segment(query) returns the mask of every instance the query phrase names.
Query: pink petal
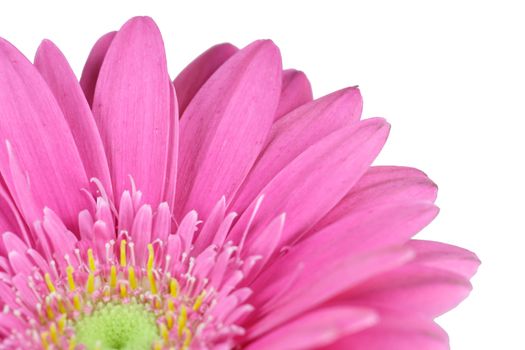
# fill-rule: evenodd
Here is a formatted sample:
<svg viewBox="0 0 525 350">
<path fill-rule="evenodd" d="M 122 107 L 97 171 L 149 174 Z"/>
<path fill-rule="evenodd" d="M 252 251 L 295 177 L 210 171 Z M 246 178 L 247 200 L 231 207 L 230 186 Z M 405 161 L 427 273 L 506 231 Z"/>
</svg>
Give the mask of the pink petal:
<svg viewBox="0 0 525 350">
<path fill-rule="evenodd" d="M 377 118 L 367 120 L 332 133 L 310 147 L 296 158 L 273 178 L 260 193 L 266 195 L 254 223 L 253 235 L 258 233 L 272 219 L 281 213 L 286 213 L 288 222 L 283 231 L 282 244 L 290 244 L 310 228 L 332 208 L 357 181 L 367 169 L 382 147 L 388 135 L 389 125 L 382 119 Z M 249 218 L 250 208 L 240 217 L 231 235 L 231 239 L 238 241 Z M 255 205 L 253 201 L 250 209 Z"/>
<path fill-rule="evenodd" d="M 35 209 L 29 217 L 26 216 L 27 222 L 32 223 L 40 215 L 43 207 L 48 206 L 58 213 L 69 227 L 75 227 L 78 212 L 86 207 L 86 198 L 81 192 L 81 188 L 88 188 L 89 184 L 71 132 L 54 97 L 45 82 L 32 64 L 15 48 L 5 40 L 0 39 L 0 141 L 9 140 L 21 168 L 29 178 Z M 7 150 L 3 145 L 0 149 L 0 170 L 10 191 L 14 190 L 14 180 L 11 175 L 9 158 Z M 20 208 L 23 213 L 24 208 Z"/>
<path fill-rule="evenodd" d="M 291 288 L 282 292 L 283 287 L 290 276 L 291 266 L 296 266 L 286 261 L 286 256 L 260 276 L 252 287 L 255 291 L 250 303 L 255 306 L 256 313 L 252 316 L 259 319 L 248 329 L 247 339 L 255 338 L 295 316 L 330 299 L 345 290 L 377 274 L 394 268 L 401 265 L 411 259 L 414 255 L 409 250 L 401 248 L 394 248 L 379 252 L 363 254 L 337 254 L 345 251 L 341 245 L 337 247 L 328 247 L 321 249 L 317 246 L 318 250 L 326 250 L 311 258 L 304 256 L 301 264 L 303 268 L 300 275 Z"/>
<path fill-rule="evenodd" d="M 416 252 L 415 262 L 422 265 L 450 271 L 469 279 L 475 274 L 480 263 L 480 261 L 475 254 L 465 249 L 447 244 L 437 242 L 418 240 L 410 240 L 407 245 Z"/>
<path fill-rule="evenodd" d="M 280 118 L 296 108 L 312 100 L 313 98 L 312 89 L 309 80 L 303 72 L 292 69 L 283 71 L 283 82 L 281 91 L 281 95 L 278 108 L 275 116 L 276 120 Z"/>
<path fill-rule="evenodd" d="M 80 80 L 80 84 L 90 106 L 92 105 L 99 73 L 107 51 L 113 40 L 117 32 L 109 32 L 97 40 L 88 57 L 83 69 Z"/>
<path fill-rule="evenodd" d="M 468 280 L 457 274 L 435 268 L 422 266 L 412 261 L 406 265 L 377 276 L 357 287 L 339 296 L 336 300 L 345 300 L 354 305 L 359 305 L 374 309 L 393 310 L 426 316 L 430 318 L 436 317 L 458 305 L 461 301 L 467 297 L 472 288 Z"/>
<path fill-rule="evenodd" d="M 164 189 L 163 200 L 167 202 L 170 208 L 174 207 L 175 196 L 176 192 L 177 172 L 178 164 L 179 142 L 179 115 L 176 97 L 174 88 L 172 84 L 170 84 L 170 113 L 169 134 L 168 159 L 166 177 L 164 181 Z"/>
<path fill-rule="evenodd" d="M 416 169 L 412 168 L 392 166 L 376 166 L 370 168 L 356 184 L 352 189 L 316 226 L 313 230 L 318 230 L 331 224 L 339 220 L 352 212 L 385 204 L 399 202 L 427 202 L 432 203 L 435 201 L 437 193 L 437 186 L 422 172 Z"/>
<path fill-rule="evenodd" d="M 38 48 L 35 59 L 35 65 L 47 83 L 54 95 L 61 109 L 73 135 L 76 144 L 86 172 L 89 178 L 95 177 L 101 181 L 111 197 L 112 189 L 107 160 L 97 127 L 89 106 L 75 76 L 66 59 L 56 46 L 50 41 L 44 40 Z"/>
<path fill-rule="evenodd" d="M 321 346 L 329 344 L 346 335 L 360 331 L 369 327 L 377 321 L 377 317 L 374 312 L 370 310 L 343 306 L 329 307 L 309 312 L 263 336 L 247 346 L 245 350 L 282 349 L 293 350 L 316 349 Z"/>
<path fill-rule="evenodd" d="M 449 343 L 447 334 L 435 323 L 427 319 L 409 318 L 393 314 L 391 315 L 381 315 L 381 320 L 378 325 L 370 328 L 358 333 L 350 335 L 323 349 L 328 350 L 434 350 L 449 350 Z"/>
<path fill-rule="evenodd" d="M 295 110 L 279 120 L 274 124 L 262 153 L 243 184 L 238 196 L 232 205 L 233 210 L 242 212 L 262 189 L 281 170 L 306 149 L 331 133 L 359 120 L 363 103 L 358 88 L 348 88 L 330 94 L 305 105 Z"/>
<path fill-rule="evenodd" d="M 178 75 L 173 82 L 175 87 L 178 101 L 179 110 L 181 115 L 185 110 L 190 102 L 199 90 L 215 71 L 229 59 L 233 55 L 239 50 L 230 43 L 222 43 L 214 46 L 210 48 L 195 59 L 186 67 Z"/>
<path fill-rule="evenodd" d="M 144 201 L 156 207 L 161 200 L 162 196 L 164 175 L 167 170 L 168 156 L 170 112 L 170 84 L 168 76 L 163 42 L 158 28 L 149 17 L 137 17 L 128 21 L 115 36 L 105 56 L 97 82 L 93 105 L 93 112 L 98 125 L 107 154 L 114 191 L 115 198 L 119 198 L 123 191 L 130 188 L 129 175 L 133 178 L 137 186 L 143 193 Z"/>
<path fill-rule="evenodd" d="M 217 201 L 223 196 L 230 201 L 244 179 L 259 153 L 270 129 L 280 93 L 281 75 L 281 61 L 278 48 L 271 41 L 257 41 L 240 51 L 219 68 L 198 92 L 184 113 L 180 127 L 180 150 L 177 200 L 175 209 L 176 217 L 181 218 L 185 212 L 195 208 L 202 218 L 206 218 Z"/>
</svg>

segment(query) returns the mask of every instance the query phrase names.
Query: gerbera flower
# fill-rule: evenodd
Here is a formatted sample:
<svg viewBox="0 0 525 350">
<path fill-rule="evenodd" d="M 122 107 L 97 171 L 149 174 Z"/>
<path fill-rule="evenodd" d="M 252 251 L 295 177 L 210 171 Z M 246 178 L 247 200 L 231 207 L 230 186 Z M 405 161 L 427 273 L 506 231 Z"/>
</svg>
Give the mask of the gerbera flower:
<svg viewBox="0 0 525 350">
<path fill-rule="evenodd" d="M 4 309 L 0 317 L 1 349 L 406 349 L 448 349 L 447 336 L 432 320 L 458 303 L 471 291 L 469 281 L 479 262 L 473 253 L 445 244 L 410 239 L 436 216 L 436 187 L 423 172 L 408 167 L 370 166 L 387 138 L 389 127 L 383 118 L 360 120 L 362 102 L 358 87 L 346 88 L 313 101 L 309 81 L 300 71 L 282 70 L 279 49 L 270 41 L 257 41 L 240 50 L 229 44 L 215 46 L 198 57 L 171 83 L 167 71 L 163 40 L 154 22 L 148 18 L 132 18 L 117 32 L 104 35 L 93 48 L 79 83 L 61 52 L 49 40 L 41 43 L 33 65 L 6 40 L 0 40 L 0 200 L 0 306 Z"/>
</svg>

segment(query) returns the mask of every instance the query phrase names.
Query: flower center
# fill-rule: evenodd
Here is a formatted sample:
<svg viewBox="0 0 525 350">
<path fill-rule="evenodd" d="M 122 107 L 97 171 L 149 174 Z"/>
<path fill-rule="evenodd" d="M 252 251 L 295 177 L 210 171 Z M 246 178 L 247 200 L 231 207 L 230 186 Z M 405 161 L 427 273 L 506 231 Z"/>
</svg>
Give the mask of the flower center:
<svg viewBox="0 0 525 350">
<path fill-rule="evenodd" d="M 100 349 L 101 350 L 139 350 L 151 348 L 154 341 L 159 338 L 156 322 L 156 318 L 154 314 L 145 309 L 144 305 L 134 302 L 128 304 L 108 303 L 107 304 L 101 303 L 95 306 L 93 313 L 80 319 L 75 326 L 75 331 L 78 342 L 86 346 L 88 350 Z"/>
</svg>

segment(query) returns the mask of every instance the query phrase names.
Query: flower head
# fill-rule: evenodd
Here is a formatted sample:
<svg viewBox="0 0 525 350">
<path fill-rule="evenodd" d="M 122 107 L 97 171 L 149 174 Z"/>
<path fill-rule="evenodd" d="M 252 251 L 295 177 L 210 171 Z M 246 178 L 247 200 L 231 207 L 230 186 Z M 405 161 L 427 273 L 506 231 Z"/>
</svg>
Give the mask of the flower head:
<svg viewBox="0 0 525 350">
<path fill-rule="evenodd" d="M 240 50 L 229 44 L 216 45 L 197 58 L 171 82 L 168 75 L 163 41 L 154 22 L 148 18 L 133 18 L 118 31 L 105 35 L 93 46 L 79 83 L 61 52 L 49 40 L 41 43 L 33 65 L 7 41 L 0 39 L 0 220 L 0 349 L 300 349 L 448 349 L 447 336 L 432 320 L 459 303 L 470 291 L 469 279 L 480 263 L 472 252 L 444 244 L 410 239 L 436 216 L 436 187 L 423 172 L 408 167 L 370 166 L 386 140 L 390 126 L 381 118 L 360 120 L 362 103 L 358 87 L 350 87 L 312 101 L 311 87 L 303 72 L 282 69 L 279 50 L 271 41 L 257 41 Z"/>
</svg>

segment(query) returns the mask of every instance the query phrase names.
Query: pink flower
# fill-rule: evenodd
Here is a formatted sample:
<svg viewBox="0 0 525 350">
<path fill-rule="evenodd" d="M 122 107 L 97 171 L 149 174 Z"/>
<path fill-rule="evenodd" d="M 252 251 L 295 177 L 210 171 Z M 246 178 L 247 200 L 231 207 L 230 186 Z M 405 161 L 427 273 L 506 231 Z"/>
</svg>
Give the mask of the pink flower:
<svg viewBox="0 0 525 350">
<path fill-rule="evenodd" d="M 270 41 L 257 41 L 240 50 L 229 44 L 216 45 L 197 58 L 171 84 L 167 71 L 163 40 L 152 19 L 133 17 L 120 31 L 103 36 L 91 51 L 79 84 L 62 53 L 49 41 L 42 42 L 33 65 L 6 40 L 0 40 L 0 198 L 0 242 L 0 349 L 357 349 L 376 350 L 448 349 L 447 335 L 432 319 L 457 305 L 471 291 L 469 280 L 480 263 L 473 253 L 446 244 L 410 239 L 436 216 L 436 186 L 424 173 L 407 167 L 370 166 L 386 140 L 390 126 L 382 118 L 360 120 L 362 101 L 357 87 L 346 88 L 313 101 L 310 86 L 303 72 L 282 69 L 279 49 Z"/>
</svg>

